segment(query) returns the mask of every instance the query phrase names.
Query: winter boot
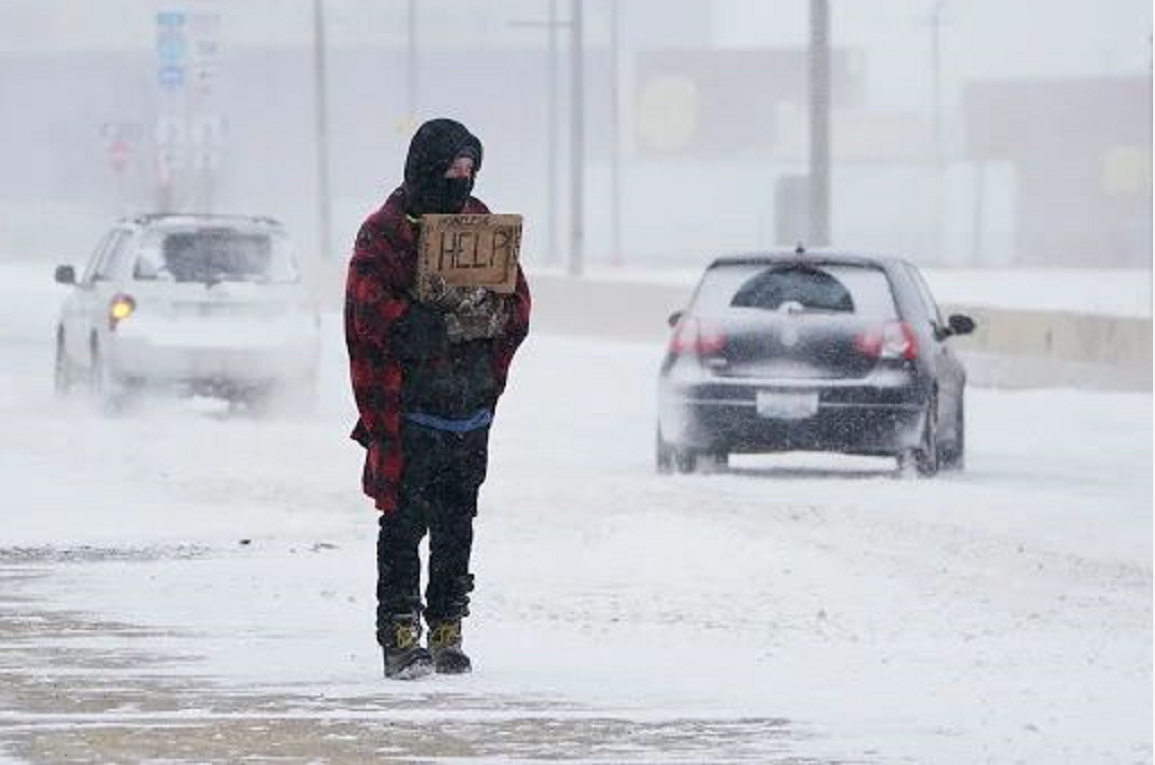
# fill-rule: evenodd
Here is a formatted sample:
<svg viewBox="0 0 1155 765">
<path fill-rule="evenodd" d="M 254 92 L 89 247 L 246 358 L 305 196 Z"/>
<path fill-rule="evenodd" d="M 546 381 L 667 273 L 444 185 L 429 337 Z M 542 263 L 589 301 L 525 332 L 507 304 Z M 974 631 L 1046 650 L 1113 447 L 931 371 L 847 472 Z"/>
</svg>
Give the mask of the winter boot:
<svg viewBox="0 0 1155 765">
<path fill-rule="evenodd" d="M 433 669 L 433 662 L 429 651 L 420 644 L 421 629 L 419 617 L 406 615 L 402 617 L 394 617 L 382 642 L 384 665 L 384 673 L 387 678 L 406 680 L 416 679 L 428 675 Z"/>
<path fill-rule="evenodd" d="M 462 649 L 461 619 L 441 620 L 430 622 L 429 649 L 436 672 L 446 674 L 462 674 L 471 672 L 471 661 Z"/>
</svg>

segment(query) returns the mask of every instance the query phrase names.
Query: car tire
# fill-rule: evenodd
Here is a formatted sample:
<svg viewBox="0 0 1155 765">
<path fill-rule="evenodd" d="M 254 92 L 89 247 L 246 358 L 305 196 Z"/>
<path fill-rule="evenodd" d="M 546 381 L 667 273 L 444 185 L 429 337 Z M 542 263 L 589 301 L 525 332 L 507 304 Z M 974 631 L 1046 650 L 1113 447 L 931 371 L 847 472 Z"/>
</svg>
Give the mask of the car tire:
<svg viewBox="0 0 1155 765">
<path fill-rule="evenodd" d="M 130 405 L 128 388 L 118 383 L 113 376 L 104 355 L 94 339 L 91 345 L 89 375 L 89 392 L 96 407 L 103 413 L 109 415 L 114 415 L 126 412 Z"/>
<path fill-rule="evenodd" d="M 964 399 L 960 397 L 957 409 L 955 432 L 955 438 L 948 444 L 943 444 L 940 449 L 940 469 L 959 473 L 965 469 L 965 414 Z"/>
<path fill-rule="evenodd" d="M 915 467 L 919 475 L 923 477 L 934 477 L 939 471 L 938 418 L 939 409 L 937 392 L 930 397 L 924 416 L 922 440 L 919 447 L 915 452 Z"/>
<path fill-rule="evenodd" d="M 929 398 L 924 415 L 919 445 L 898 455 L 899 472 L 906 477 L 912 474 L 927 478 L 935 476 L 939 470 L 938 415 L 938 398 L 936 393 Z"/>
<path fill-rule="evenodd" d="M 672 473 L 674 469 L 674 450 L 662 437 L 660 426 L 656 428 L 655 439 L 655 467 L 658 474 L 663 475 L 668 475 Z"/>
<path fill-rule="evenodd" d="M 75 371 L 67 353 L 63 332 L 57 334 L 54 362 L 54 394 L 60 398 L 66 398 L 71 394 L 75 379 Z"/>
<path fill-rule="evenodd" d="M 698 456 L 697 452 L 688 448 L 683 449 L 675 449 L 673 455 L 673 462 L 678 473 L 685 474 L 691 474 L 696 471 L 698 463 Z"/>
<path fill-rule="evenodd" d="M 88 387 L 90 394 L 95 401 L 100 402 L 105 396 L 109 383 L 102 353 L 94 337 L 90 345 L 90 350 L 88 372 Z"/>
</svg>

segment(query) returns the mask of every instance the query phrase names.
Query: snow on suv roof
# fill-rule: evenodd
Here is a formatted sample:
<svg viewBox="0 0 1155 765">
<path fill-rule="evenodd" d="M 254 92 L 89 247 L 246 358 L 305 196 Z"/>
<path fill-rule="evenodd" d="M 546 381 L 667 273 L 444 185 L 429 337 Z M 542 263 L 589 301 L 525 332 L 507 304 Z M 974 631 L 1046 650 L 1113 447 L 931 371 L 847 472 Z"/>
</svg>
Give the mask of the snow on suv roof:
<svg viewBox="0 0 1155 765">
<path fill-rule="evenodd" d="M 257 216 L 234 214 L 172 213 L 152 213 L 124 218 L 123 222 L 135 224 L 150 228 L 183 227 L 206 225 L 216 226 L 229 225 L 236 227 L 273 228 L 282 229 L 284 225 L 276 219 L 268 216 Z"/>
</svg>

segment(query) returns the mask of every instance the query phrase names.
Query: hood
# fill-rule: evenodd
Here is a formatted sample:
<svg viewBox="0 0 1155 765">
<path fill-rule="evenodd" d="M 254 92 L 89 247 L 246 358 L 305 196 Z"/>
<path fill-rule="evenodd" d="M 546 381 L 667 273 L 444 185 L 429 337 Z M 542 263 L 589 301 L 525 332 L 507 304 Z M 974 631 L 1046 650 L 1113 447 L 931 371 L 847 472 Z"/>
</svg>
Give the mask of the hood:
<svg viewBox="0 0 1155 765">
<path fill-rule="evenodd" d="M 474 178 L 481 168 L 483 154 L 482 143 L 459 122 L 445 118 L 426 121 L 414 135 L 409 148 L 405 168 L 405 212 L 412 215 L 421 215 L 427 213 L 459 213 L 472 189 L 473 179 L 444 179 L 444 174 L 456 157 L 466 154 L 474 160 Z"/>
</svg>

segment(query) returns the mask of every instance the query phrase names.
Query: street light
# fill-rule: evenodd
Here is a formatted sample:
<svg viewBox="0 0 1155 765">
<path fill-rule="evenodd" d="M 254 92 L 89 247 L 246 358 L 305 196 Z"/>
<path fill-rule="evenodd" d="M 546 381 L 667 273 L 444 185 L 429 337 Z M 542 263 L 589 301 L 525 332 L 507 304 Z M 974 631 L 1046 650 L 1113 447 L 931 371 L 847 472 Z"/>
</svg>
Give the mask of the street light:
<svg viewBox="0 0 1155 765">
<path fill-rule="evenodd" d="M 620 70 L 620 5 L 618 0 L 610 0 L 610 64 L 611 108 L 610 128 L 611 132 L 610 155 L 610 246 L 611 264 L 621 265 L 623 261 L 621 249 L 621 213 L 620 120 L 619 87 Z"/>
<path fill-rule="evenodd" d="M 584 93 L 583 70 L 583 27 L 582 0 L 571 0 L 571 192 L 570 251 L 567 271 L 570 276 L 581 276 L 583 271 L 584 207 Z"/>
<path fill-rule="evenodd" d="M 556 112 L 557 30 L 568 26 L 571 34 L 571 106 L 570 110 L 571 124 L 570 136 L 571 142 L 571 199 L 570 244 L 567 271 L 570 275 L 579 276 L 583 270 L 583 195 L 584 149 L 583 116 L 584 112 L 582 26 L 582 0 L 571 0 L 571 21 L 558 22 L 556 0 L 550 0 L 548 21 L 543 25 L 547 28 L 549 44 L 547 137 L 548 143 L 548 238 L 550 259 L 557 249 L 556 232 L 556 180 L 557 176 L 556 167 Z M 540 27 L 542 22 L 511 22 L 511 26 Z"/>
<path fill-rule="evenodd" d="M 323 0 L 314 0 L 313 4 L 315 101 L 315 129 L 317 172 L 317 200 L 319 253 L 321 260 L 330 260 L 331 234 L 330 196 L 329 187 L 326 70 Z"/>
<path fill-rule="evenodd" d="M 407 82 L 407 108 L 406 119 L 408 132 L 412 132 L 416 125 L 418 82 L 417 59 L 417 5 L 416 0 L 409 0 L 407 11 L 407 66 L 406 70 Z"/>
<path fill-rule="evenodd" d="M 558 21 L 557 0 L 549 0 L 547 21 L 517 21 L 509 22 L 510 27 L 545 28 L 547 32 L 547 79 L 546 83 L 547 125 L 546 129 L 547 209 L 546 263 L 554 263 L 560 250 L 557 233 L 558 203 L 558 96 L 558 30 L 570 26 L 569 22 Z"/>
<path fill-rule="evenodd" d="M 809 101 L 810 105 L 809 128 L 809 247 L 823 247 L 830 245 L 829 202 L 830 174 L 830 85 L 829 0 L 811 0 L 810 4 Z"/>
<path fill-rule="evenodd" d="M 931 41 L 932 115 L 935 198 L 936 207 L 934 217 L 934 238 L 933 245 L 936 250 L 934 257 L 939 260 L 943 257 L 945 246 L 944 240 L 945 228 L 945 151 L 942 121 L 940 28 L 943 22 L 942 15 L 945 4 L 944 0 L 936 0 L 933 6 L 930 19 Z"/>
</svg>

